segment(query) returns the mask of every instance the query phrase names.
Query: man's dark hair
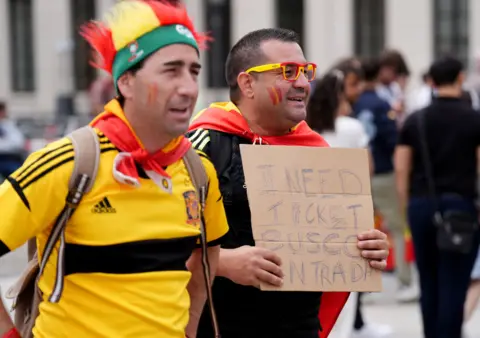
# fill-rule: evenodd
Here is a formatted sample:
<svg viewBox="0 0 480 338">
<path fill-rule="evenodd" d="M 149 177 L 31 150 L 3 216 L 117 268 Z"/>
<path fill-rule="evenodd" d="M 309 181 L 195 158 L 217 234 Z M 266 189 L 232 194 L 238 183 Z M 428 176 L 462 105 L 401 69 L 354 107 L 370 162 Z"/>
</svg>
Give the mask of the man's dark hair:
<svg viewBox="0 0 480 338">
<path fill-rule="evenodd" d="M 291 30 L 280 28 L 267 28 L 254 31 L 249 33 L 243 37 L 233 46 L 228 55 L 225 68 L 226 78 L 227 83 L 230 89 L 230 98 L 233 103 L 237 103 L 240 98 L 240 94 L 237 82 L 237 78 L 240 73 L 252 67 L 262 64 L 265 57 L 261 49 L 261 44 L 267 41 L 274 40 L 285 42 L 300 43 L 299 37 L 297 33 Z"/>
<path fill-rule="evenodd" d="M 439 59 L 432 64 L 429 70 L 430 76 L 435 86 L 440 86 L 451 85 L 455 83 L 460 73 L 464 70 L 464 66 L 461 61 L 454 57 L 446 56 Z"/>
<path fill-rule="evenodd" d="M 319 133 L 335 129 L 335 122 L 340 102 L 340 98 L 344 91 L 344 82 L 345 74 L 339 70 L 332 70 L 320 79 L 316 81 L 314 92 L 312 93 L 307 106 L 307 115 L 306 122 L 311 128 Z"/>
<path fill-rule="evenodd" d="M 124 72 L 126 73 L 130 72 L 133 75 L 135 75 L 143 66 L 146 59 L 145 59 L 143 60 L 142 60 L 130 68 L 126 71 Z M 122 108 L 124 107 L 125 99 L 125 98 L 122 93 L 118 89 L 117 100 Z"/>
<path fill-rule="evenodd" d="M 332 70 L 340 70 L 345 76 L 346 77 L 350 74 L 355 74 L 359 79 L 363 79 L 364 75 L 363 76 L 363 71 L 361 67 L 361 63 L 359 59 L 355 57 L 350 57 L 342 59 L 334 65 L 331 69 Z"/>
<path fill-rule="evenodd" d="M 405 59 L 402 57 L 401 57 L 398 69 L 397 70 L 397 74 L 401 76 L 410 76 L 410 70 L 407 65 Z"/>
<path fill-rule="evenodd" d="M 380 56 L 379 60 L 380 68 L 385 67 L 389 67 L 393 68 L 395 72 L 399 75 L 410 76 L 410 71 L 405 60 L 403 56 L 399 51 L 395 50 L 385 50 Z"/>
<path fill-rule="evenodd" d="M 364 77 L 364 80 L 368 82 L 372 82 L 377 80 L 380 70 L 380 63 L 378 59 L 374 58 L 370 58 L 368 59 L 362 60 L 362 69 Z"/>
<path fill-rule="evenodd" d="M 0 113 L 2 112 L 6 112 L 6 103 L 4 101 L 0 101 Z"/>
</svg>

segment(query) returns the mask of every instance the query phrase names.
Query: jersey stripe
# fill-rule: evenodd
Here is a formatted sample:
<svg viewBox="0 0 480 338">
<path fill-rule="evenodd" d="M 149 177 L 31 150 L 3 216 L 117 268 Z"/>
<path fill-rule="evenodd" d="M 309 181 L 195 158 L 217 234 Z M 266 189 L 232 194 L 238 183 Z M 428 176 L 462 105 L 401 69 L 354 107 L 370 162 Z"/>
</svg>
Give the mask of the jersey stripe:
<svg viewBox="0 0 480 338">
<path fill-rule="evenodd" d="M 22 189 L 26 189 L 30 185 L 43 177 L 53 170 L 58 168 L 65 164 L 70 162 L 74 160 L 74 152 L 72 151 L 71 153 L 63 155 L 63 156 L 55 158 L 54 160 L 39 168 L 20 182 L 18 182 Z M 100 149 L 101 153 L 117 150 L 117 148 L 111 144 L 101 144 Z"/>
<path fill-rule="evenodd" d="M 31 211 L 30 204 L 26 196 L 17 181 L 16 181 L 11 177 L 7 177 L 6 179 L 11 185 L 15 191 L 29 211 Z"/>
<path fill-rule="evenodd" d="M 74 152 L 72 143 L 69 142 L 56 148 L 50 150 L 46 152 L 18 173 L 12 176 L 20 185 L 27 180 L 38 171 L 53 162 L 60 157 L 64 157 L 69 155 L 73 156 Z M 104 135 L 99 138 L 100 147 L 102 148 L 106 146 L 111 144 L 109 140 Z"/>
<path fill-rule="evenodd" d="M 203 139 L 203 141 L 197 146 L 199 147 L 195 148 L 201 151 L 203 151 L 203 150 L 205 147 L 210 141 L 210 137 L 208 135 L 207 137 Z"/>
<path fill-rule="evenodd" d="M 19 183 L 21 183 L 36 172 L 49 163 L 62 156 L 66 154 L 73 154 L 73 146 L 70 142 L 50 150 L 41 155 L 40 157 L 31 163 L 25 168 L 20 172 L 13 177 Z M 100 145 L 106 145 L 111 143 L 105 136 L 99 137 Z"/>
<path fill-rule="evenodd" d="M 104 135 L 102 136 L 99 135 L 99 143 L 102 144 L 107 144 L 111 143 L 109 139 L 105 136 Z"/>
<path fill-rule="evenodd" d="M 188 135 L 188 139 L 191 141 L 189 142 L 194 142 L 194 141 L 200 134 L 205 129 L 200 128 L 196 130 L 189 136 Z"/>
<path fill-rule="evenodd" d="M 195 138 L 195 133 L 190 140 L 191 141 L 194 148 L 198 148 L 199 145 L 207 138 L 209 138 L 209 134 L 208 130 L 202 130 Z"/>
<path fill-rule="evenodd" d="M 68 143 L 48 151 L 43 154 L 37 159 L 31 163 L 24 169 L 14 176 L 14 179 L 20 182 L 20 181 L 29 176 L 37 170 L 49 162 L 65 154 L 69 153 L 73 154 L 73 145 L 70 143 Z"/>
<path fill-rule="evenodd" d="M 50 161 L 51 161 L 60 156 L 69 152 L 73 153 L 73 147 L 72 143 L 68 142 L 68 143 L 62 145 L 56 148 L 50 150 L 46 152 L 41 156 L 31 163 L 24 169 L 15 176 L 15 180 L 20 181 L 31 174 Z M 103 134 L 99 134 L 99 140 L 100 144 L 110 144 L 110 140 Z"/>
<path fill-rule="evenodd" d="M 148 272 L 185 271 L 186 267 L 185 263 L 188 259 L 195 248 L 198 236 L 186 237 L 164 239 L 152 239 L 106 245 L 90 245 L 66 243 L 65 250 L 65 275 L 70 275 L 80 273 L 131 274 L 136 274 Z M 82 257 L 82 259 L 77 259 L 77 257 Z"/>
<path fill-rule="evenodd" d="M 70 162 L 74 160 L 74 155 L 73 151 L 68 154 L 65 154 L 56 158 L 49 162 L 46 165 L 31 173 L 31 175 L 27 176 L 19 181 L 18 182 L 21 189 L 24 190 L 30 185 L 46 175 L 53 170 L 60 167 L 65 164 Z"/>
</svg>

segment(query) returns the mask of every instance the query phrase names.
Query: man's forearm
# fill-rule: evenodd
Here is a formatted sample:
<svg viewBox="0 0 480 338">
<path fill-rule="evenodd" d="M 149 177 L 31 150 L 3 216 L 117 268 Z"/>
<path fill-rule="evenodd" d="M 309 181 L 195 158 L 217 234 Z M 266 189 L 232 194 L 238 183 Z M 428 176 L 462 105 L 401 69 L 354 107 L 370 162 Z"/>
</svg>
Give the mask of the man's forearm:
<svg viewBox="0 0 480 338">
<path fill-rule="evenodd" d="M 221 248 L 219 254 L 218 267 L 216 272 L 216 276 L 228 278 L 228 268 L 229 270 L 228 259 L 229 255 L 232 250 L 233 249 L 227 249 Z"/>
<path fill-rule="evenodd" d="M 195 337 L 197 331 L 198 325 L 207 297 L 207 287 L 205 284 L 205 279 L 202 261 L 202 253 L 201 249 L 195 250 L 187 263 L 187 267 L 192 274 L 190 281 L 187 288 L 190 296 L 190 316 L 186 331 L 187 337 Z M 219 257 L 220 247 L 212 247 L 208 249 L 208 257 L 210 269 L 210 283 L 212 283 L 217 271 Z"/>
<path fill-rule="evenodd" d="M 9 331 L 14 327 L 14 325 L 7 310 L 6 309 L 5 304 L 4 306 L 1 296 L 0 299 L 0 337 L 2 336 Z M 0 296 L 1 294 L 1 289 L 0 291 Z"/>
</svg>

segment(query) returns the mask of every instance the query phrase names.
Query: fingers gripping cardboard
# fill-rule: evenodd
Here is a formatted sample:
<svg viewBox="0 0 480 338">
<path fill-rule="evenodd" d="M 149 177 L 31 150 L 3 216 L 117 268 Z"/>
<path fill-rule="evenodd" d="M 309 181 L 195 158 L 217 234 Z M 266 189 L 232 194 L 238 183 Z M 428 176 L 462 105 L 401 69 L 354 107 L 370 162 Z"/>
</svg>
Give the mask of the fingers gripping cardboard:
<svg viewBox="0 0 480 338">
<path fill-rule="evenodd" d="M 260 286 L 262 290 L 303 291 L 381 291 L 382 287 L 380 272 L 371 268 L 368 261 L 362 258 L 357 247 L 357 233 L 374 228 L 373 202 L 371 194 L 368 155 L 366 150 L 281 146 L 241 145 L 241 152 L 252 219 L 252 229 L 256 245 L 270 249 L 282 258 L 282 269 L 285 276 L 283 286 L 279 288 L 264 284 Z"/>
</svg>

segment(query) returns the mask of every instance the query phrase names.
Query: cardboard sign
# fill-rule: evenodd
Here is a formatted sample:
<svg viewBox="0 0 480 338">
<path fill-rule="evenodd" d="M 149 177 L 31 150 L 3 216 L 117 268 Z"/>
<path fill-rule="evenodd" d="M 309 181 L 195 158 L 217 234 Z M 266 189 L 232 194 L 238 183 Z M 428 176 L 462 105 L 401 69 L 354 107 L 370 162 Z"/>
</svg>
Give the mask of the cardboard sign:
<svg viewBox="0 0 480 338">
<path fill-rule="evenodd" d="M 281 257 L 284 276 L 284 285 L 280 288 L 269 285 L 261 285 L 261 290 L 304 291 L 382 291 L 381 272 L 371 268 L 367 260 L 361 258 L 357 245 L 357 233 L 374 228 L 374 215 L 370 184 L 368 152 L 362 149 L 317 148 L 311 147 L 240 145 L 251 215 L 253 235 L 257 246 L 262 246 L 273 251 Z"/>
</svg>

